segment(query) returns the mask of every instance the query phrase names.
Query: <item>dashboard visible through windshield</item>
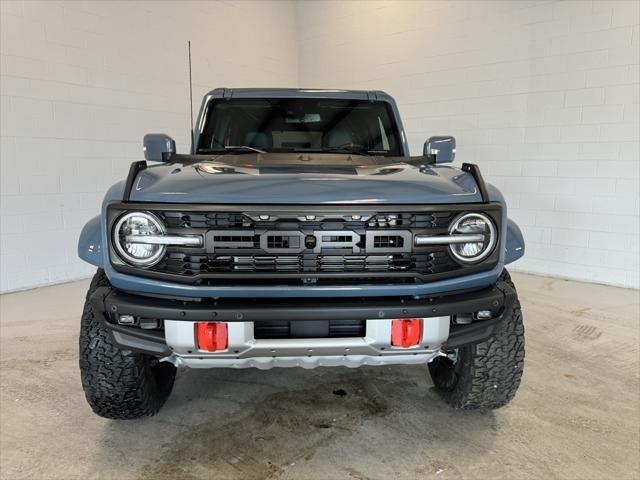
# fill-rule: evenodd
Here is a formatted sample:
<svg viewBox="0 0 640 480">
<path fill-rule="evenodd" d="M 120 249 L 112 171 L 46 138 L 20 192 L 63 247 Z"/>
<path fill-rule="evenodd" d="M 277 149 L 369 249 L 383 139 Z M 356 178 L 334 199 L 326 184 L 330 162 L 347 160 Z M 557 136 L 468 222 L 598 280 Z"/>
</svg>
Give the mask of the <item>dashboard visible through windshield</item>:
<svg viewBox="0 0 640 480">
<path fill-rule="evenodd" d="M 322 152 L 393 156 L 401 156 L 402 152 L 398 129 L 390 107 L 385 101 L 297 98 L 239 98 L 212 101 L 209 105 L 205 117 L 205 122 L 198 144 L 197 153 L 228 153 L 246 150 L 255 150 L 265 152 Z"/>
</svg>

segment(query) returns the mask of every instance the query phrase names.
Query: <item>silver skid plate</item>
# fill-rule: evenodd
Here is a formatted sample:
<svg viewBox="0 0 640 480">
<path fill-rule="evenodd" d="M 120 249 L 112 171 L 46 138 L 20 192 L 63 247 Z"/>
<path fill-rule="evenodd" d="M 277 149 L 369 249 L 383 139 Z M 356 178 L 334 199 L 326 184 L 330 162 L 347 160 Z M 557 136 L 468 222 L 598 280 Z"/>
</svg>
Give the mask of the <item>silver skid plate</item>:
<svg viewBox="0 0 640 480">
<path fill-rule="evenodd" d="M 291 367 L 314 368 L 320 366 L 339 366 L 356 367 L 364 365 L 414 364 L 427 363 L 440 354 L 441 346 L 448 336 L 450 320 L 449 316 L 424 318 L 422 336 L 419 344 L 409 348 L 392 347 L 390 343 L 391 335 L 391 319 L 371 320 L 366 321 L 366 333 L 364 337 L 358 338 L 255 339 L 253 322 L 228 322 L 228 349 L 216 352 L 199 351 L 195 343 L 195 322 L 165 320 L 165 338 L 173 353 L 164 359 L 178 366 L 186 366 L 194 368 L 244 368 L 253 367 L 263 369 L 278 367 Z"/>
</svg>

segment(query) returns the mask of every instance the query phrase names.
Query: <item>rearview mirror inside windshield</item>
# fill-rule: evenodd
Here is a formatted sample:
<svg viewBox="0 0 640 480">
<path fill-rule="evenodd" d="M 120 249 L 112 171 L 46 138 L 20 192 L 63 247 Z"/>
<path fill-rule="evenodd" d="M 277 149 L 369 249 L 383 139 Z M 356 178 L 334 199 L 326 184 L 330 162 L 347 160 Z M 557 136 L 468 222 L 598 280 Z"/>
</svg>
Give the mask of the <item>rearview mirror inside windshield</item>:
<svg viewBox="0 0 640 480">
<path fill-rule="evenodd" d="M 307 114 L 295 116 L 291 115 L 287 115 L 285 122 L 289 124 L 292 123 L 315 123 L 321 121 L 321 117 L 319 113 L 305 113 Z"/>
</svg>

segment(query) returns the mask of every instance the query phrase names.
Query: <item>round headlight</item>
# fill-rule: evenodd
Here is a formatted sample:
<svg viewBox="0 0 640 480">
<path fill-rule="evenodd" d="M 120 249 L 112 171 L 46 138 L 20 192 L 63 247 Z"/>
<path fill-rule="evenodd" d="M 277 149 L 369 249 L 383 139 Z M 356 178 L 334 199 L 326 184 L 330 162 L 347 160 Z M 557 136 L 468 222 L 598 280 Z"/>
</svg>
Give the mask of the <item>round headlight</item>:
<svg viewBox="0 0 640 480">
<path fill-rule="evenodd" d="M 126 214 L 119 218 L 115 225 L 113 232 L 113 243 L 120 257 L 126 262 L 135 266 L 146 267 L 152 266 L 160 260 L 166 251 L 166 246 L 144 242 L 141 237 L 155 235 L 164 235 L 166 232 L 165 228 L 160 220 L 152 214 L 144 212 L 132 212 Z"/>
<path fill-rule="evenodd" d="M 477 262 L 485 258 L 492 252 L 497 240 L 496 229 L 492 220 L 486 215 L 479 213 L 466 213 L 455 219 L 451 226 L 449 233 L 452 235 L 463 235 L 477 238 L 478 240 L 455 243 L 451 243 L 449 248 L 454 257 L 460 261 L 466 263 L 470 263 Z"/>
</svg>

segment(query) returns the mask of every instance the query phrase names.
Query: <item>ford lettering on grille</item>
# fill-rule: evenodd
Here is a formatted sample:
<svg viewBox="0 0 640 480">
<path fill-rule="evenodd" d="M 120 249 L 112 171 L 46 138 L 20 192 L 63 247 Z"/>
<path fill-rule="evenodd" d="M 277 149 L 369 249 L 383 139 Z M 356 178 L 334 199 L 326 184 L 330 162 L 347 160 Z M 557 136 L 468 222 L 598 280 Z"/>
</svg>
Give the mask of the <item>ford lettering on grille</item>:
<svg viewBox="0 0 640 480">
<path fill-rule="evenodd" d="M 395 230 L 369 230 L 363 235 L 347 230 L 323 231 L 315 231 L 309 234 L 298 231 L 269 231 L 259 234 L 252 230 L 209 230 L 206 235 L 205 246 L 207 253 L 214 253 L 218 250 L 231 248 L 236 249 L 253 249 L 257 247 L 264 252 L 272 254 L 291 253 L 300 253 L 306 249 L 308 244 L 314 244 L 313 253 L 320 253 L 329 249 L 346 249 L 355 254 L 362 252 L 359 246 L 364 236 L 364 244 L 367 252 L 385 252 L 396 253 L 411 252 L 413 234 L 409 231 Z M 315 241 L 309 242 L 309 236 L 313 237 Z"/>
</svg>

